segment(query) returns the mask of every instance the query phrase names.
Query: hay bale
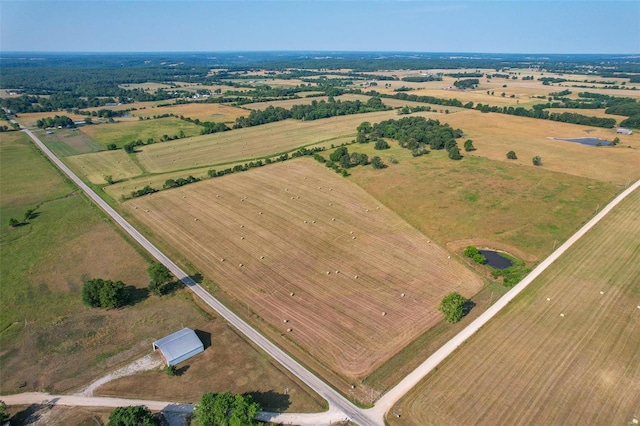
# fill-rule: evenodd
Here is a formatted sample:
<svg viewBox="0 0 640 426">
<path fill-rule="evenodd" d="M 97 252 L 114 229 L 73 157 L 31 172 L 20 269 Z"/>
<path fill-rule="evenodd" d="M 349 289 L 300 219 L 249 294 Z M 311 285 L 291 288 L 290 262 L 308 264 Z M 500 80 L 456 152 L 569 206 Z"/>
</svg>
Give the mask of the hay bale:
<svg viewBox="0 0 640 426">
<path fill-rule="evenodd" d="M 293 329 L 289 328 L 288 327 L 287 332 L 292 332 L 292 330 Z"/>
<path fill-rule="evenodd" d="M 356 275 L 355 274 L 354 279 L 358 279 L 359 277 L 360 276 Z"/>
<path fill-rule="evenodd" d="M 243 267 L 244 265 L 241 263 L 239 263 L 239 267 Z"/>
<path fill-rule="evenodd" d="M 405 293 L 401 293 L 401 297 L 405 298 L 403 297 L 405 297 Z"/>
<path fill-rule="evenodd" d="M 283 321 L 284 323 L 288 323 L 288 319 L 284 319 Z"/>
<path fill-rule="evenodd" d="M 221 258 L 220 261 L 223 262 L 226 260 L 223 258 Z"/>
<path fill-rule="evenodd" d="M 330 271 L 327 271 L 326 274 L 329 275 L 330 273 Z"/>
<path fill-rule="evenodd" d="M 352 236 L 352 239 L 354 240 L 357 238 L 354 236 Z"/>
<path fill-rule="evenodd" d="M 239 238 L 242 240 L 244 240 L 246 238 L 242 236 L 242 237 Z"/>
<path fill-rule="evenodd" d="M 565 316 L 564 313 L 560 313 L 560 316 L 563 317 Z"/>
<path fill-rule="evenodd" d="M 293 297 L 295 295 L 294 292 L 290 292 L 290 296 Z"/>
<path fill-rule="evenodd" d="M 382 312 L 382 316 L 386 316 L 388 314 L 386 312 Z"/>
</svg>

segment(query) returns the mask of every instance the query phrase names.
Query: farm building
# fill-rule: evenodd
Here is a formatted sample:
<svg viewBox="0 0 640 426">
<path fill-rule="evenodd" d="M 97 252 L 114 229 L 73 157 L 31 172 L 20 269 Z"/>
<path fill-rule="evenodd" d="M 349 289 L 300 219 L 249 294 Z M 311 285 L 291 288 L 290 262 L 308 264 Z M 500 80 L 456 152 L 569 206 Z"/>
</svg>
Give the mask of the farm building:
<svg viewBox="0 0 640 426">
<path fill-rule="evenodd" d="M 618 134 L 623 134 L 630 135 L 632 134 L 632 130 L 631 129 L 623 128 L 618 128 L 617 131 Z"/>
<path fill-rule="evenodd" d="M 193 330 L 186 328 L 153 342 L 153 350 L 159 349 L 167 365 L 175 365 L 199 353 L 204 351 L 204 345 Z"/>
</svg>

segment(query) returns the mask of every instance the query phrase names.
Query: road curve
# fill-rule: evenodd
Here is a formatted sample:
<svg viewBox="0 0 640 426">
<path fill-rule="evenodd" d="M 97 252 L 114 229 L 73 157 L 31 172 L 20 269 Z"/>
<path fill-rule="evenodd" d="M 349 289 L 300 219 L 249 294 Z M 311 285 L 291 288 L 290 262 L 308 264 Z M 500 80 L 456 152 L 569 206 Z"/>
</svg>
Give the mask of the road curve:
<svg viewBox="0 0 640 426">
<path fill-rule="evenodd" d="M 156 259 L 167 267 L 175 276 L 227 321 L 235 327 L 254 343 L 306 384 L 328 402 L 330 409 L 337 409 L 354 422 L 363 426 L 370 425 L 382 425 L 382 419 L 372 419 L 357 407 L 263 336 L 211 295 L 149 241 L 106 202 L 100 197 L 58 158 L 53 153 L 33 132 L 25 128 L 23 130 L 59 169 L 69 177 L 96 204 L 101 208 Z"/>
<path fill-rule="evenodd" d="M 527 276 L 471 323 L 434 353 L 417 368 L 407 376 L 397 385 L 380 398 L 372 409 L 366 410 L 372 418 L 381 418 L 392 408 L 394 404 L 457 348 L 483 326 L 519 294 L 570 247 L 583 236 L 618 204 L 631 193 L 640 187 L 640 179 L 619 195 L 605 207 L 532 271 Z"/>
</svg>

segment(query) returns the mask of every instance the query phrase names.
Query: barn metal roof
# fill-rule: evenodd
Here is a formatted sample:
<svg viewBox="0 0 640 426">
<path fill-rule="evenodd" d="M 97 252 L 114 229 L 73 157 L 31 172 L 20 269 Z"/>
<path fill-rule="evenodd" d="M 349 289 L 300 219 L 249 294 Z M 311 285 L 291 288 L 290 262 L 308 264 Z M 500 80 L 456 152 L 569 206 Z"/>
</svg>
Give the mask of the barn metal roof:
<svg viewBox="0 0 640 426">
<path fill-rule="evenodd" d="M 203 344 L 194 331 L 188 328 L 185 328 L 152 343 L 155 349 L 159 347 L 168 363 L 183 356 L 195 350 L 203 347 Z"/>
</svg>

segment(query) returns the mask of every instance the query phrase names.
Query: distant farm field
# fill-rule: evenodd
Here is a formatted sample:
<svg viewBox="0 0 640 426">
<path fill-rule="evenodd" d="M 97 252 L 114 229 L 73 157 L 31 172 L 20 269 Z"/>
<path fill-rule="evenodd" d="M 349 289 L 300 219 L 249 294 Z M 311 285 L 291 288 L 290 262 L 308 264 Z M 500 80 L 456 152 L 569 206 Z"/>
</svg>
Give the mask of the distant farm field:
<svg viewBox="0 0 640 426">
<path fill-rule="evenodd" d="M 102 151 L 105 148 L 77 129 L 56 129 L 47 131 L 41 130 L 34 130 L 35 134 L 59 157 L 63 157 L 75 155 Z"/>
<path fill-rule="evenodd" d="M 554 246 L 568 237 L 619 191 L 616 186 L 608 183 L 551 171 L 538 167 L 507 163 L 479 157 L 467 156 L 459 161 L 451 161 L 443 151 L 433 151 L 427 155 L 413 158 L 408 150 L 399 148 L 397 142 L 391 141 L 392 149 L 376 152 L 371 145 L 350 145 L 349 150 L 381 156 L 388 167 L 382 170 L 358 167 L 351 169 L 349 178 L 416 228 L 438 241 L 441 245 L 450 244 L 457 247 L 457 240 L 482 239 L 488 247 L 500 248 L 515 255 L 520 251 L 540 260 L 550 253 Z M 394 157 L 398 164 L 392 164 L 389 157 Z M 477 153 L 483 149 L 481 143 L 474 143 L 479 147 Z M 459 114 L 451 114 L 448 118 Z"/>
<path fill-rule="evenodd" d="M 465 138 L 472 139 L 477 150 L 468 154 L 520 165 L 531 166 L 533 156 L 541 156 L 544 169 L 620 184 L 625 184 L 640 177 L 640 134 L 626 135 L 617 135 L 615 129 L 608 129 L 493 113 L 482 113 L 478 111 L 467 110 L 448 115 L 445 121 L 455 128 L 462 128 L 465 132 Z M 550 137 L 563 138 L 581 138 L 585 137 L 605 139 L 611 141 L 618 136 L 621 142 L 617 147 L 604 147 L 586 146 L 581 144 L 549 139 Z M 512 150 L 517 154 L 518 160 L 508 160 L 505 155 Z"/>
<path fill-rule="evenodd" d="M 250 113 L 246 109 L 214 103 L 197 103 L 193 102 L 184 104 L 174 104 L 167 106 L 148 108 L 144 110 L 133 111 L 132 114 L 139 117 L 151 117 L 155 115 L 170 114 L 187 117 L 193 119 L 198 119 L 203 122 L 207 121 L 214 122 L 234 123 L 237 117 L 246 116 Z"/>
<path fill-rule="evenodd" d="M 397 111 L 384 111 L 364 114 L 349 115 L 309 121 L 288 120 L 225 132 L 201 136 L 142 147 L 140 153 L 136 154 L 144 168 L 150 172 L 157 173 L 201 167 L 207 165 L 220 164 L 270 156 L 304 146 L 321 143 L 325 145 L 336 144 L 355 138 L 357 126 L 364 121 L 376 122 L 397 117 Z M 433 116 L 433 113 L 419 113 L 425 116 Z"/>
<path fill-rule="evenodd" d="M 239 311 L 249 310 L 275 333 L 280 334 L 285 347 L 301 349 L 323 364 L 347 378 L 362 378 L 442 318 L 436 307 L 444 295 L 455 290 L 469 297 L 482 288 L 481 280 L 455 260 L 448 258 L 446 252 L 359 188 L 319 163 L 307 158 L 294 160 L 194 184 L 129 201 L 123 204 L 155 237 L 160 239 L 236 301 Z"/>
<path fill-rule="evenodd" d="M 143 172 L 138 166 L 124 150 L 114 150 L 104 151 L 97 153 L 67 157 L 65 161 L 79 176 L 84 177 L 94 184 L 105 184 L 105 176 L 110 175 L 114 181 L 130 178 L 139 175 Z"/>
<path fill-rule="evenodd" d="M 535 424 L 632 424 L 640 406 L 640 291 L 639 283 L 640 271 L 640 191 L 634 192 L 553 264 L 518 297 L 399 402 L 391 411 L 402 417 L 389 416 L 387 420 L 391 425 L 489 424 L 494 425 Z"/>
<path fill-rule="evenodd" d="M 145 142 L 150 138 L 158 141 L 165 135 L 172 137 L 178 135 L 181 129 L 187 136 L 199 135 L 201 130 L 200 126 L 176 118 L 170 117 L 159 119 L 127 121 L 86 126 L 81 127 L 81 131 L 100 144 L 105 147 L 113 142 L 120 148 L 127 143 L 140 139 Z"/>
<path fill-rule="evenodd" d="M 38 120 L 50 117 L 52 118 L 56 116 L 66 116 L 75 121 L 84 121 L 86 116 L 78 114 L 68 113 L 64 111 L 56 111 L 54 112 L 47 112 L 25 113 L 18 114 L 15 119 L 21 124 L 26 127 L 35 127 Z"/>
</svg>

